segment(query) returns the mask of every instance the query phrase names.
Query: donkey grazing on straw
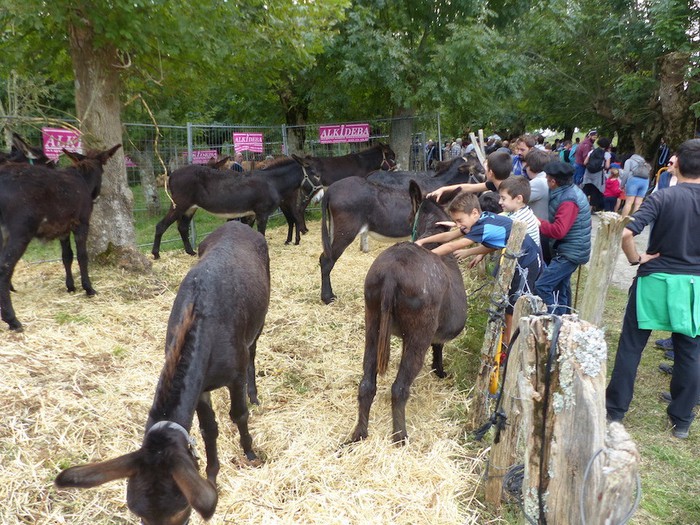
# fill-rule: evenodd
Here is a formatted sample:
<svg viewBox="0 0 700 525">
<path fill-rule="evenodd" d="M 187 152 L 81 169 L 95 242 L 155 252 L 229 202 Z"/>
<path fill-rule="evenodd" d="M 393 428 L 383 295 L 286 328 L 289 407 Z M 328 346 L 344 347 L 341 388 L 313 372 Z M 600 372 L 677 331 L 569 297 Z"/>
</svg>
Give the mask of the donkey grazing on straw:
<svg viewBox="0 0 700 525">
<path fill-rule="evenodd" d="M 357 423 L 350 440 L 357 441 L 366 438 L 370 408 L 376 393 L 377 374 L 384 374 L 388 368 L 391 334 L 402 337 L 403 346 L 399 370 L 391 389 L 392 397 L 393 442 L 403 444 L 407 439 L 405 409 L 412 383 L 422 367 L 428 347 L 432 345 L 433 354 L 432 369 L 439 378 L 445 377 L 442 356 L 443 344 L 457 336 L 464 328 L 467 310 L 466 294 L 461 273 L 453 255 L 438 256 L 430 251 L 431 246 L 422 247 L 412 243 L 406 242 L 394 245 L 380 254 L 369 269 L 364 285 L 365 307 L 365 350 L 363 362 L 363 374 L 358 393 L 359 411 Z M 421 190 L 415 182 L 411 182 L 410 192 L 414 213 L 414 240 L 445 231 L 449 228 L 435 223 L 450 219 L 438 204 L 430 200 L 422 200 Z"/>
<path fill-rule="evenodd" d="M 11 279 L 15 266 L 34 237 L 44 240 L 59 239 L 62 247 L 62 258 L 66 275 L 66 287 L 69 292 L 76 291 L 71 268 L 73 256 L 69 237 L 72 231 L 75 241 L 82 286 L 88 296 L 95 296 L 88 274 L 88 259 L 86 245 L 93 202 L 100 194 L 104 165 L 122 145 L 117 145 L 107 151 L 89 152 L 84 155 L 63 150 L 73 163 L 72 167 L 57 170 L 35 165 L 11 163 L 0 166 L 0 277 L 0 303 L 1 317 L 9 326 L 11 330 L 22 331 L 22 325 L 16 317 L 10 297 Z"/>
<path fill-rule="evenodd" d="M 231 401 L 230 417 L 237 426 L 243 451 L 249 461 L 257 461 L 248 427 L 249 414 L 246 402 L 246 385 L 250 402 L 257 403 L 254 360 L 257 340 L 262 330 L 270 299 L 269 255 L 264 237 L 240 222 L 229 222 L 214 231 L 199 245 L 200 259 L 183 280 L 174 303 L 168 324 L 165 362 L 150 411 L 141 449 L 109 461 L 70 468 L 60 473 L 55 482 L 58 486 L 88 488 L 116 479 L 127 478 L 127 505 L 146 524 L 180 525 L 187 522 L 193 508 L 206 520 L 214 514 L 218 498 L 215 483 L 220 466 L 216 446 L 218 427 L 211 404 L 210 391 L 222 387 L 228 387 Z M 190 432 L 195 410 L 206 451 L 206 480 L 199 475 L 197 458 Z"/>
</svg>

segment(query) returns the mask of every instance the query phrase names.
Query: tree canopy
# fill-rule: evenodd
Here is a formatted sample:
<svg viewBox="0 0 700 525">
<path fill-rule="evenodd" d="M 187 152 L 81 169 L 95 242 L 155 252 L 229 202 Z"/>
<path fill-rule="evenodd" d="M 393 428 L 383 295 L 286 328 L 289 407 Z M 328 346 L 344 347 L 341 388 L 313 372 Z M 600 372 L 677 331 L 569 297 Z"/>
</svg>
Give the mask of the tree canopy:
<svg viewBox="0 0 700 525">
<path fill-rule="evenodd" d="M 692 0 L 602 0 L 598 2 L 547 0 L 538 2 L 501 0 L 478 2 L 474 0 L 401 2 L 393 0 L 336 0 L 325 2 L 282 0 L 202 3 L 186 1 L 138 0 L 127 2 L 7 0 L 0 11 L 3 84 L 35 86 L 31 111 L 75 115 L 74 76 L 69 44 L 69 25 L 89 18 L 97 48 L 112 48 L 121 80 L 119 96 L 124 105 L 137 94 L 143 96 L 161 122 L 302 123 L 380 118 L 394 115 L 440 112 L 446 134 L 461 134 L 465 129 L 480 127 L 510 136 L 540 128 L 565 129 L 598 127 L 607 134 L 617 133 L 621 144 L 652 151 L 663 135 L 672 145 L 693 135 L 700 112 L 699 60 L 700 38 L 700 6 Z M 124 119 L 143 119 L 136 104 L 124 107 Z M 5 113 L 10 106 L 9 90 L 0 96 Z"/>
</svg>

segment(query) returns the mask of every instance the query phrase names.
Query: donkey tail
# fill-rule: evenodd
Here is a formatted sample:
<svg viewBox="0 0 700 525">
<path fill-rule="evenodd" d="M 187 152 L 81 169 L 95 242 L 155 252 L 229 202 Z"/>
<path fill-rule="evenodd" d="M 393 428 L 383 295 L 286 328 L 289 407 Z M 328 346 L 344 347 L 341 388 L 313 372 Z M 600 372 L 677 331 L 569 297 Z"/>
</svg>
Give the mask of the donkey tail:
<svg viewBox="0 0 700 525">
<path fill-rule="evenodd" d="M 392 321 L 395 286 L 393 282 L 387 282 L 385 281 L 382 286 L 380 302 L 379 321 L 379 331 L 377 341 L 377 371 L 380 376 L 386 373 L 388 366 L 390 354 L 391 329 Z"/>
<path fill-rule="evenodd" d="M 321 202 L 322 220 L 322 238 L 323 254 L 327 259 L 331 259 L 331 250 L 332 238 L 331 238 L 333 230 L 332 223 L 332 216 L 329 203 L 328 192 L 326 192 L 323 197 Z"/>
</svg>

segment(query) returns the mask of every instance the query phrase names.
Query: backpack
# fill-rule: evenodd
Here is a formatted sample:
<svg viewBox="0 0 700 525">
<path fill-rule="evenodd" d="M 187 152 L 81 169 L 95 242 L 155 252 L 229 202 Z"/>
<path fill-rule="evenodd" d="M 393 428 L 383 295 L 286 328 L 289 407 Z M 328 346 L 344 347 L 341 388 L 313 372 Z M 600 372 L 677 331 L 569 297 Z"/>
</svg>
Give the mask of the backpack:
<svg viewBox="0 0 700 525">
<path fill-rule="evenodd" d="M 596 148 L 590 153 L 588 161 L 586 168 L 589 173 L 596 173 L 602 171 L 604 166 L 605 158 L 605 151 L 601 148 Z"/>
<path fill-rule="evenodd" d="M 632 168 L 631 173 L 632 176 L 640 178 L 648 179 L 652 169 L 649 163 L 644 160 L 641 156 L 636 156 L 636 154 L 634 159 L 637 164 Z"/>
</svg>

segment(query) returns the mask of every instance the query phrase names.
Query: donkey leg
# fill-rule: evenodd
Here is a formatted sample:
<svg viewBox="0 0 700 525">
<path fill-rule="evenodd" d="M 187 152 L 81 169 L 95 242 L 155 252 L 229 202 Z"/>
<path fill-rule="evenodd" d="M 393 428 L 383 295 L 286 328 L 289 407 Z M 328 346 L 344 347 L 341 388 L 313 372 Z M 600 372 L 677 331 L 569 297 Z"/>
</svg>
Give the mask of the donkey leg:
<svg viewBox="0 0 700 525">
<path fill-rule="evenodd" d="M 249 432 L 248 425 L 249 412 L 247 407 L 245 390 L 246 386 L 246 382 L 244 378 L 247 371 L 246 369 L 242 377 L 238 377 L 229 387 L 231 406 L 229 414 L 233 423 L 235 423 L 238 429 L 240 438 L 240 442 L 247 459 L 253 460 L 258 459 L 252 448 L 252 438 Z"/>
<path fill-rule="evenodd" d="M 22 325 L 17 319 L 12 304 L 10 295 L 11 281 L 15 266 L 25 251 L 31 239 L 31 235 L 27 238 L 19 238 L 15 237 L 6 242 L 0 255 L 0 318 L 7 323 L 11 330 L 19 332 L 23 330 Z"/>
<path fill-rule="evenodd" d="M 358 420 L 355 428 L 351 436 L 350 441 L 355 442 L 366 438 L 368 434 L 368 424 L 370 409 L 376 394 L 377 366 L 377 344 L 379 332 L 379 320 L 378 316 L 371 316 L 371 318 L 366 320 L 366 338 L 365 351 L 363 361 L 363 376 L 358 389 Z"/>
<path fill-rule="evenodd" d="M 193 211 L 191 215 L 186 213 L 180 216 L 177 220 L 177 228 L 182 240 L 186 253 L 193 256 L 197 254 L 192 247 L 189 236 L 190 230 L 190 225 L 194 213 Z"/>
<path fill-rule="evenodd" d="M 256 353 L 257 337 L 249 349 L 249 358 L 247 370 L 247 391 L 249 400 L 251 404 L 259 405 L 257 393 L 255 359 Z"/>
<path fill-rule="evenodd" d="M 433 355 L 432 366 L 432 370 L 438 378 L 444 378 L 448 375 L 444 372 L 443 363 L 443 344 L 433 344 L 432 347 Z"/>
<path fill-rule="evenodd" d="M 267 221 L 268 223 L 269 214 L 257 214 L 256 212 L 255 218 L 258 222 L 257 226 L 258 232 L 265 236 Z"/>
<path fill-rule="evenodd" d="M 161 240 L 163 235 L 168 228 L 179 216 L 179 212 L 174 209 L 172 205 L 171 206 L 164 218 L 158 222 L 155 228 L 155 232 L 154 241 L 152 249 L 152 254 L 156 260 L 161 256 L 159 255 Z"/>
<path fill-rule="evenodd" d="M 203 392 L 200 396 L 196 409 L 199 423 L 200 432 L 204 441 L 207 464 L 206 469 L 207 479 L 215 484 L 220 467 L 217 449 L 218 427 L 213 409 L 211 405 L 211 397 L 209 392 Z"/>
<path fill-rule="evenodd" d="M 62 254 L 62 261 L 64 266 L 66 278 L 65 279 L 66 287 L 68 292 L 72 293 L 76 291 L 72 271 L 73 253 L 70 242 L 70 238 L 69 236 L 64 239 L 60 239 L 60 242 Z"/>
<path fill-rule="evenodd" d="M 89 228 L 87 224 L 80 224 L 74 231 L 74 235 L 76 246 L 77 257 L 81 278 L 81 283 L 83 288 L 88 296 L 92 296 L 96 295 L 96 291 L 92 287 L 88 272 L 87 238 Z M 69 237 L 66 241 L 69 242 Z"/>
<path fill-rule="evenodd" d="M 363 231 L 360 235 L 360 248 L 363 253 L 369 253 L 369 235 L 367 231 Z"/>
<path fill-rule="evenodd" d="M 405 444 L 408 438 L 405 420 L 405 407 L 410 394 L 410 387 L 421 369 L 430 340 L 424 337 L 417 338 L 406 335 L 404 339 L 403 350 L 398 373 L 395 381 L 392 386 L 392 415 L 393 429 L 392 440 L 398 444 Z"/>
</svg>

